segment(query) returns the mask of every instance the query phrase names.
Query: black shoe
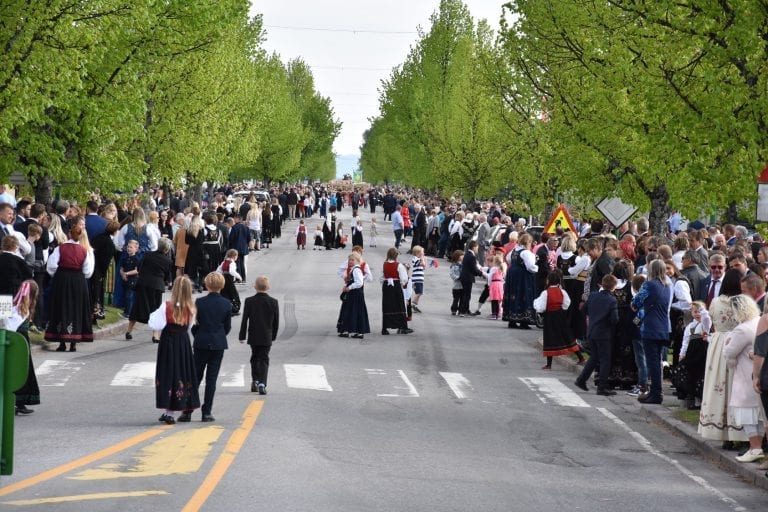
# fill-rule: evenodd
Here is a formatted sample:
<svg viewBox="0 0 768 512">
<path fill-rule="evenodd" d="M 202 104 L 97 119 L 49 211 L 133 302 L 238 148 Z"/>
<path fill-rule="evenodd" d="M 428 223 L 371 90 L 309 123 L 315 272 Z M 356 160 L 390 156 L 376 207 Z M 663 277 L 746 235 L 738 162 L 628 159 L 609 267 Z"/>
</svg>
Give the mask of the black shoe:
<svg viewBox="0 0 768 512">
<path fill-rule="evenodd" d="M 382 329 L 381 334 L 384 335 L 389 335 L 389 333 L 387 329 Z"/>
<path fill-rule="evenodd" d="M 339 332 L 338 337 L 344 338 L 348 338 L 349 337 L 349 333 L 340 333 Z"/>
<path fill-rule="evenodd" d="M 257 381 L 253 381 L 251 385 L 251 392 L 257 392 L 258 384 L 258 382 Z"/>
<path fill-rule="evenodd" d="M 520 324 L 519 328 L 523 330 L 530 330 L 531 328 L 529 324 Z"/>
<path fill-rule="evenodd" d="M 159 421 L 169 425 L 172 425 L 176 423 L 175 419 L 171 416 L 169 415 L 163 414 L 159 417 Z"/>
<path fill-rule="evenodd" d="M 403 329 L 398 329 L 398 334 L 409 334 L 415 332 L 411 329 L 409 328 L 405 328 Z"/>
<path fill-rule="evenodd" d="M 662 404 L 662 398 L 658 397 L 659 398 L 651 397 L 650 395 L 646 395 L 644 396 L 639 396 L 638 398 L 638 402 L 645 404 Z"/>
<path fill-rule="evenodd" d="M 185 411 L 177 418 L 176 422 L 190 422 L 191 420 L 191 412 L 187 411 Z"/>
<path fill-rule="evenodd" d="M 125 335 L 125 339 L 128 340 L 132 340 L 133 338 L 131 332 L 126 332 Z"/>
<path fill-rule="evenodd" d="M 24 405 L 16 405 L 15 408 L 15 414 L 18 415 L 20 414 L 25 415 L 30 414 L 34 412 L 34 410 L 28 408 Z"/>
<path fill-rule="evenodd" d="M 575 386 L 583 390 L 584 391 L 589 391 L 589 389 L 586 384 L 586 383 L 581 381 L 577 379 L 574 383 Z"/>
<path fill-rule="evenodd" d="M 510 322 L 512 321 L 508 322 L 508 328 L 515 329 L 519 327 L 519 324 L 516 322 Z"/>
<path fill-rule="evenodd" d="M 65 352 L 66 350 L 66 344 L 64 343 L 60 343 L 60 344 L 56 349 L 55 351 L 60 352 Z"/>
<path fill-rule="evenodd" d="M 266 395 L 267 393 L 266 387 L 265 384 L 261 383 L 260 383 L 258 387 L 258 391 L 259 395 Z"/>
<path fill-rule="evenodd" d="M 215 421 L 215 419 L 212 415 L 208 414 L 204 414 L 202 417 L 201 421 L 204 422 L 211 422 Z"/>
<path fill-rule="evenodd" d="M 69 352 L 76 352 L 76 347 L 75 343 L 71 343 L 69 348 Z"/>
<path fill-rule="evenodd" d="M 421 313 L 421 311 L 416 304 L 412 304 L 412 310 L 417 313 Z"/>
<path fill-rule="evenodd" d="M 597 395 L 606 396 L 615 396 L 616 392 L 611 390 L 599 389 L 596 392 Z"/>
<path fill-rule="evenodd" d="M 475 310 L 477 311 L 471 313 L 472 316 L 477 316 L 481 315 L 481 312 L 479 310 Z"/>
<path fill-rule="evenodd" d="M 158 344 L 160 341 L 160 339 L 158 339 L 153 336 L 152 339 L 152 343 Z"/>
<path fill-rule="evenodd" d="M 356 333 L 351 335 L 351 338 L 358 339 L 364 339 L 364 335 L 362 334 Z"/>
</svg>

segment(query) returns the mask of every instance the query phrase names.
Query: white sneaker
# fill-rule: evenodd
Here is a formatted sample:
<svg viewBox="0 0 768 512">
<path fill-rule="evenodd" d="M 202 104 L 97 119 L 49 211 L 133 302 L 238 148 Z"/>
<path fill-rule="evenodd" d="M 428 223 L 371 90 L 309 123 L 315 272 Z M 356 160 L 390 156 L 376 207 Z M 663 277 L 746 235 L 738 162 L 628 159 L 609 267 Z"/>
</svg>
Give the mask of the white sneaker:
<svg viewBox="0 0 768 512">
<path fill-rule="evenodd" d="M 742 455 L 736 457 L 736 460 L 740 462 L 754 462 L 764 457 L 763 451 L 760 447 L 756 449 L 751 449 Z"/>
</svg>

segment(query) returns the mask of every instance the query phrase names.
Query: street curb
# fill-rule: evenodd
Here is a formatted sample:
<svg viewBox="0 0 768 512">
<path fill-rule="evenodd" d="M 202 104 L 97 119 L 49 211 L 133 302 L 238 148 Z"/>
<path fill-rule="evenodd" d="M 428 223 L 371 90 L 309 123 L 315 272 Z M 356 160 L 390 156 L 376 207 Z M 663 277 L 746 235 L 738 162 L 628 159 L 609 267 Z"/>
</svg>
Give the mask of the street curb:
<svg viewBox="0 0 768 512">
<path fill-rule="evenodd" d="M 93 334 L 94 336 L 94 341 L 108 338 L 117 333 L 127 331 L 128 320 L 119 320 L 119 321 L 94 330 Z M 31 343 L 31 349 L 36 351 L 47 352 L 52 351 L 47 348 L 48 344 L 54 342 L 48 342 L 44 341 Z"/>
<path fill-rule="evenodd" d="M 672 408 L 666 405 L 646 405 L 636 402 L 640 409 L 645 415 L 662 424 L 684 439 L 688 445 L 707 460 L 716 464 L 723 469 L 731 472 L 749 484 L 768 491 L 768 479 L 765 475 L 765 470 L 757 470 L 758 463 L 741 463 L 735 460 L 736 452 L 721 449 L 716 442 L 704 440 L 698 433 L 696 428 L 674 417 Z M 567 358 L 558 357 L 553 360 L 573 373 L 581 372 L 581 367 L 573 361 Z M 538 346 L 543 346 L 543 340 L 537 339 Z"/>
</svg>

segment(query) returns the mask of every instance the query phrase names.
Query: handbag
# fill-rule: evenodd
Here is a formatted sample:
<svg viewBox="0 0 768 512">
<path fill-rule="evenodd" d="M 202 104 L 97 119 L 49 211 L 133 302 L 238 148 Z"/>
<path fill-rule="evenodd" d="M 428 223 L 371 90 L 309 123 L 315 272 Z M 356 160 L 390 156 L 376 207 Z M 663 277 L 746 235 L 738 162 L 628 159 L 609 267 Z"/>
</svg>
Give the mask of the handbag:
<svg viewBox="0 0 768 512">
<path fill-rule="evenodd" d="M 348 293 L 349 292 L 341 292 L 340 296 L 340 300 L 343 302 L 346 301 Z"/>
</svg>

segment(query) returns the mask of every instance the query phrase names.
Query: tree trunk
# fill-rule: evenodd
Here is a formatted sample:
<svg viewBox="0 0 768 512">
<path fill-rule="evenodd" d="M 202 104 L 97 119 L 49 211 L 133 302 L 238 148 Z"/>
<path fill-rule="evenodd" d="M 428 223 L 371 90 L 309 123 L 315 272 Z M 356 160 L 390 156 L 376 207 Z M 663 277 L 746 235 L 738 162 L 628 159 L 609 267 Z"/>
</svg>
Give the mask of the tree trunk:
<svg viewBox="0 0 768 512">
<path fill-rule="evenodd" d="M 647 195 L 651 203 L 651 207 L 649 215 L 649 223 L 651 232 L 655 235 L 663 236 L 667 230 L 666 221 L 669 217 L 671 210 L 669 206 L 669 195 L 664 183 L 660 183 Z"/>
<path fill-rule="evenodd" d="M 736 202 L 731 202 L 728 207 L 726 211 L 726 222 L 733 224 L 737 223 L 738 215 L 737 207 Z"/>
<path fill-rule="evenodd" d="M 49 206 L 52 206 L 52 190 L 53 186 L 51 178 L 48 176 L 41 176 L 36 178 L 35 193 L 35 202 Z"/>
</svg>

